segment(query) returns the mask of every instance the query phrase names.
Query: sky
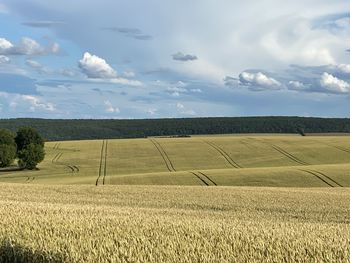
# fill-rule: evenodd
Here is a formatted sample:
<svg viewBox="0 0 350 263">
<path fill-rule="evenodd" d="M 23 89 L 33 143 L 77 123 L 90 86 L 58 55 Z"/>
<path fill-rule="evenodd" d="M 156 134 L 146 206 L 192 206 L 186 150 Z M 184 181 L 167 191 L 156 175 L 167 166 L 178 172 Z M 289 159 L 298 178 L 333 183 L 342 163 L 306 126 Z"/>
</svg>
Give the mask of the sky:
<svg viewBox="0 0 350 263">
<path fill-rule="evenodd" d="M 76 0 L 72 1 L 32 0 L 0 0 L 0 118 L 35 117 L 39 118 L 114 119 L 233 116 L 287 116 L 350 117 L 350 0 L 345 0 L 248 0 L 244 1 L 230 0 L 146 0 Z"/>
</svg>

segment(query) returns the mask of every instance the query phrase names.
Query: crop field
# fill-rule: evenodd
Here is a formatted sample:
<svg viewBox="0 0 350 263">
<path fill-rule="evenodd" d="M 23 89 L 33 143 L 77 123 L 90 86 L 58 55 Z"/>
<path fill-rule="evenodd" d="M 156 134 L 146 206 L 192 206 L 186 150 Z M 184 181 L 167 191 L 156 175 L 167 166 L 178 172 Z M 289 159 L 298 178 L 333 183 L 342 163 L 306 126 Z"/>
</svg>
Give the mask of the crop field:
<svg viewBox="0 0 350 263">
<path fill-rule="evenodd" d="M 275 188 L 233 187 L 168 186 L 109 186 L 99 187 L 84 185 L 56 186 L 1 183 L 0 200 L 0 261 L 7 262 L 57 262 L 350 262 L 350 190 L 346 188 Z"/>
<path fill-rule="evenodd" d="M 0 182 L 11 182 L 31 184 L 80 184 L 103 185 L 171 185 L 232 186 L 319 187 L 345 187 L 350 186 L 350 137 L 344 136 L 271 136 L 246 135 L 242 136 L 201 136 L 189 138 L 157 138 L 83 141 L 46 142 L 46 159 L 40 165 L 38 171 L 0 171 Z"/>
<path fill-rule="evenodd" d="M 19 171 L 14 168 L 0 171 L 0 262 L 350 262 L 350 154 L 350 136 L 272 136 L 246 135 L 242 136 L 202 136 L 187 138 L 161 138 L 52 142 L 46 143 L 46 157 L 37 171 Z"/>
</svg>

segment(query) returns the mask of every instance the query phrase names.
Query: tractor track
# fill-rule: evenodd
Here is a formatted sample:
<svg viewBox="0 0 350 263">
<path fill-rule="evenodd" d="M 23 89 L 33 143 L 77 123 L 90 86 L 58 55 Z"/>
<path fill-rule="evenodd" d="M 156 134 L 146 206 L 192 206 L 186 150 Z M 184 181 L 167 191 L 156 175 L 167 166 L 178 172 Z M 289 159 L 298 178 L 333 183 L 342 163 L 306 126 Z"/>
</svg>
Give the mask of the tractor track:
<svg viewBox="0 0 350 263">
<path fill-rule="evenodd" d="M 56 143 L 53 148 L 53 149 L 57 150 L 59 148 L 60 144 L 61 143 Z"/>
<path fill-rule="evenodd" d="M 70 170 L 71 173 L 79 173 L 80 169 L 79 170 L 78 166 L 74 165 L 70 165 L 59 162 L 59 161 L 63 155 L 63 153 L 57 153 L 52 160 L 52 163 L 55 164 L 62 165 L 66 167 Z"/>
<path fill-rule="evenodd" d="M 57 153 L 52 160 L 52 163 L 57 163 L 60 158 L 62 157 L 63 153 Z"/>
<path fill-rule="evenodd" d="M 210 146 L 218 152 L 220 153 L 220 155 L 224 157 L 227 162 L 233 167 L 238 169 L 243 167 L 241 166 L 231 158 L 227 152 L 226 152 L 221 148 L 214 143 L 213 142 L 205 141 L 204 142 Z"/>
<path fill-rule="evenodd" d="M 323 182 L 329 186 L 334 188 L 335 187 L 343 187 L 342 185 L 337 182 L 336 181 L 325 174 L 321 172 L 314 170 L 301 170 L 303 169 L 299 170 L 302 171 L 312 175 L 316 177 Z"/>
<path fill-rule="evenodd" d="M 100 164 L 98 174 L 98 176 L 96 180 L 96 186 L 100 185 L 99 184 L 100 179 L 102 176 L 102 181 L 103 185 L 105 182 L 106 172 L 107 174 L 106 168 L 106 164 L 107 156 L 106 158 L 107 150 L 107 140 L 103 140 L 102 143 L 100 157 Z"/>
<path fill-rule="evenodd" d="M 309 165 L 309 164 L 299 159 L 299 158 L 288 152 L 282 148 L 278 146 L 271 143 L 265 141 L 259 140 L 261 142 L 271 147 L 289 159 L 301 165 Z"/>
<path fill-rule="evenodd" d="M 188 172 L 193 175 L 197 178 L 206 186 L 217 186 L 217 184 L 208 176 L 201 172 L 197 171 L 198 172 L 190 171 L 192 172 Z"/>
<path fill-rule="evenodd" d="M 326 144 L 326 145 L 331 146 L 341 151 L 348 153 L 350 153 L 350 149 L 348 149 L 344 147 L 340 146 L 330 145 Z"/>
<path fill-rule="evenodd" d="M 162 146 L 154 139 L 149 139 L 156 148 L 160 154 L 163 159 L 164 163 L 165 162 L 167 168 L 170 172 L 174 172 L 177 170 L 174 167 L 174 166 L 169 157 Z"/>
<path fill-rule="evenodd" d="M 34 181 L 35 177 L 34 176 L 32 177 L 28 176 L 26 180 L 26 183 L 29 183 Z"/>
<path fill-rule="evenodd" d="M 201 172 L 198 172 L 199 174 L 203 176 L 213 184 L 213 185 L 217 186 L 217 183 L 216 183 L 207 175 Z"/>
<path fill-rule="evenodd" d="M 107 156 L 108 150 L 107 152 L 108 148 L 108 140 L 106 140 L 105 147 L 104 162 L 104 166 L 103 181 L 103 185 L 105 185 L 105 181 L 107 172 Z"/>
<path fill-rule="evenodd" d="M 209 185 L 205 180 L 201 178 L 202 177 L 197 174 L 198 173 L 192 172 L 190 172 L 190 173 L 199 179 L 205 186 L 209 186 Z"/>
</svg>

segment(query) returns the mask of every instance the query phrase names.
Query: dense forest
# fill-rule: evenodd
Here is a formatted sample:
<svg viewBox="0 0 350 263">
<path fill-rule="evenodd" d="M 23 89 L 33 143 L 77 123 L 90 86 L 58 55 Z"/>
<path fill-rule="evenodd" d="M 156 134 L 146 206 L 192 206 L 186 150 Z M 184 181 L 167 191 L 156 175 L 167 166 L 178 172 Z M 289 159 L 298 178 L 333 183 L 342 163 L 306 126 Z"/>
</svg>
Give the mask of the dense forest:
<svg viewBox="0 0 350 263">
<path fill-rule="evenodd" d="M 286 117 L 231 117 L 227 118 L 219 117 L 213 118 L 196 118 L 174 119 L 154 119 L 132 120 L 64 120 L 42 119 L 4 119 L 0 120 L 0 127 L 14 131 L 23 126 L 29 126 L 37 129 L 46 140 L 77 140 L 86 139 L 137 138 L 151 136 L 179 136 L 205 134 L 253 133 L 329 133 L 350 132 L 350 119 Z"/>
</svg>

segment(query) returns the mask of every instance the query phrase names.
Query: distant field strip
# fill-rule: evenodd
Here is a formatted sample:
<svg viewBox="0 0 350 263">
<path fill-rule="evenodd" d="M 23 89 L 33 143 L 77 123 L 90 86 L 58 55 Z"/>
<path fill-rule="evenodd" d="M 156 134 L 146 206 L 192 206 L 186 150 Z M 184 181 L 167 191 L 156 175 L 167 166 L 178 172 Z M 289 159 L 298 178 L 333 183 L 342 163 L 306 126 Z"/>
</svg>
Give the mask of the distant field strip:
<svg viewBox="0 0 350 263">
<path fill-rule="evenodd" d="M 232 159 L 227 152 L 226 152 L 220 147 L 214 143 L 213 142 L 205 141 L 204 142 L 213 148 L 222 155 L 231 166 L 235 168 L 242 168 L 239 164 Z"/>
<path fill-rule="evenodd" d="M 45 160 L 38 166 L 39 170 L 28 171 L 19 169 L 15 164 L 9 168 L 0 169 L 0 182 L 13 183 L 47 184 L 136 185 L 182 185 L 235 186 L 290 187 L 350 187 L 350 137 L 334 137 L 269 136 L 258 135 L 240 136 L 218 136 L 185 138 L 151 138 L 78 141 L 46 142 L 45 149 L 47 154 Z"/>
<path fill-rule="evenodd" d="M 174 167 L 174 166 L 164 149 L 160 144 L 159 142 L 154 139 L 150 139 L 150 140 L 157 149 L 165 163 L 167 168 L 170 172 L 174 172 L 177 170 Z"/>
<path fill-rule="evenodd" d="M 101 178 L 102 178 L 102 184 L 104 185 L 107 172 L 107 154 L 108 140 L 103 140 L 102 143 L 100 157 L 100 163 L 99 167 L 98 176 L 96 180 L 96 185 L 97 187 L 99 183 Z"/>
</svg>

